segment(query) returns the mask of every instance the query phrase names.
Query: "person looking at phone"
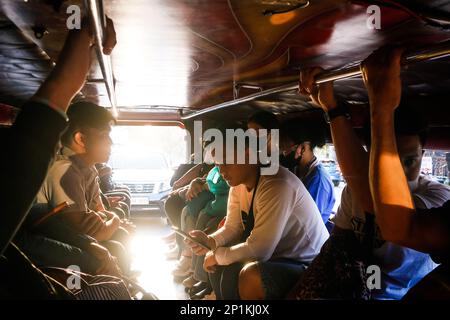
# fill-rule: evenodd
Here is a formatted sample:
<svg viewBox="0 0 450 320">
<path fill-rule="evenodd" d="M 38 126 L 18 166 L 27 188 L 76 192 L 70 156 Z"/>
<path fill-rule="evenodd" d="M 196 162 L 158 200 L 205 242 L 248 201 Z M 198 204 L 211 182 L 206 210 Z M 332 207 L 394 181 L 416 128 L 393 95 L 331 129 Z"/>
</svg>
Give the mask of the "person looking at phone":
<svg viewBox="0 0 450 320">
<path fill-rule="evenodd" d="M 297 177 L 286 169 L 280 167 L 275 175 L 260 175 L 262 165 L 250 163 L 251 153 L 258 152 L 251 148 L 246 138 L 245 143 L 245 161 L 241 164 L 237 163 L 237 151 L 236 143 L 230 145 L 226 143 L 223 149 L 223 160 L 228 152 L 234 153 L 234 162 L 224 164 L 213 149 L 212 154 L 221 174 L 230 187 L 225 225 L 209 236 L 199 230 L 190 231 L 190 236 L 212 248 L 211 252 L 205 249 L 186 239 L 196 255 L 205 255 L 204 268 L 209 274 L 211 283 L 218 300 L 223 299 L 278 299 L 284 297 L 293 286 L 301 273 L 319 252 L 328 235 L 316 205 L 303 184 Z"/>
</svg>

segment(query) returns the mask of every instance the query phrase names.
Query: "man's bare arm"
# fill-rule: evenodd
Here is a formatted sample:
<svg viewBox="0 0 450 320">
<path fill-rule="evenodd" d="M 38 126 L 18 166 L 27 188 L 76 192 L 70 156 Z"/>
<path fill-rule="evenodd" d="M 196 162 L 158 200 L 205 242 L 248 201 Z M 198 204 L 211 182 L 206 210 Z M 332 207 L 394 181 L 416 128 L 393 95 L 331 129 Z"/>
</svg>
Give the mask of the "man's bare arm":
<svg viewBox="0 0 450 320">
<path fill-rule="evenodd" d="M 398 48 L 384 48 L 376 51 L 363 62 L 362 69 L 365 83 L 368 90 L 371 110 L 372 132 L 372 144 L 370 158 L 370 183 L 378 225 L 379 225 L 383 238 L 389 241 L 421 251 L 428 252 L 444 252 L 448 249 L 449 237 L 445 230 L 440 227 L 441 222 L 432 215 L 419 216 L 416 212 L 414 205 L 397 149 L 394 126 L 394 112 L 400 103 L 401 93 L 401 77 L 400 77 L 402 50 Z"/>
<path fill-rule="evenodd" d="M 370 191 L 368 178 L 369 156 L 353 129 L 350 121 L 341 115 L 331 120 L 331 132 L 338 162 L 340 167 L 354 198 L 359 202 L 363 210 L 367 212 L 373 212 L 373 208 Z M 315 86 L 314 81 L 315 77 L 324 70 L 319 68 L 315 68 L 302 71 L 300 77 L 300 93 L 310 96 L 313 102 L 318 105 L 326 112 L 336 108 L 337 104 L 333 91 L 333 84 L 329 82 Z"/>
<path fill-rule="evenodd" d="M 84 84 L 86 76 L 89 70 L 91 61 L 91 48 L 93 44 L 93 36 L 86 20 L 80 30 L 72 30 L 70 31 L 56 65 L 37 92 L 34 97 L 47 101 L 52 108 L 64 112 L 66 111 L 72 99 L 79 91 Z M 114 27 L 112 21 L 108 18 L 105 33 L 105 41 L 103 45 L 103 53 L 110 54 L 116 42 Z"/>
</svg>

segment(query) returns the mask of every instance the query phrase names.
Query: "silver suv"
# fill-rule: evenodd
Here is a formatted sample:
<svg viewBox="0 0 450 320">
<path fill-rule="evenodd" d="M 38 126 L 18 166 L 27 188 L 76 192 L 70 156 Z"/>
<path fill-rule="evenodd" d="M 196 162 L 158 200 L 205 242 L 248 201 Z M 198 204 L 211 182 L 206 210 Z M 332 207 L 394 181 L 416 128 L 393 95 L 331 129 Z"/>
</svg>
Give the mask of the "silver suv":
<svg viewBox="0 0 450 320">
<path fill-rule="evenodd" d="M 163 153 L 149 151 L 121 150 L 112 154 L 110 159 L 109 164 L 113 169 L 113 180 L 116 184 L 128 186 L 132 194 L 131 205 L 131 215 L 135 218 L 146 216 L 157 211 L 159 214 L 163 214 L 163 199 L 168 196 L 169 192 L 171 191 L 170 180 L 173 174 L 173 170 L 170 167 L 166 157 Z"/>
</svg>

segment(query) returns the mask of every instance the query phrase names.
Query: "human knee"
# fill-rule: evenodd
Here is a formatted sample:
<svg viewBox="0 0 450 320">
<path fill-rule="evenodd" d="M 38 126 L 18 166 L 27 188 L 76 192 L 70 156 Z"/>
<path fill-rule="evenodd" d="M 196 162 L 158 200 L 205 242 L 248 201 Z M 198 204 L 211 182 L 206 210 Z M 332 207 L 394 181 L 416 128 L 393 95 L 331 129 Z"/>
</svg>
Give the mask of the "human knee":
<svg viewBox="0 0 450 320">
<path fill-rule="evenodd" d="M 262 284 L 261 276 L 259 268 L 257 262 L 252 262 L 245 265 L 242 269 L 239 274 L 239 282 L 238 280 L 240 298 L 243 300 L 259 300 L 264 299 L 264 292 Z"/>
</svg>

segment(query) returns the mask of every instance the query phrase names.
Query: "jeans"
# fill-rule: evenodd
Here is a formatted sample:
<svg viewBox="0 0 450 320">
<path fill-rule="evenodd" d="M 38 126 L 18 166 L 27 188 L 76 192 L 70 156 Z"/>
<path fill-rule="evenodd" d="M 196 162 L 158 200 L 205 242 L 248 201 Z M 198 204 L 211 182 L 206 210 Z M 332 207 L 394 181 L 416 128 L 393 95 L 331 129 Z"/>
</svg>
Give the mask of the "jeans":
<svg viewBox="0 0 450 320">
<path fill-rule="evenodd" d="M 24 231 L 18 234 L 15 239 L 17 245 L 37 266 L 50 266 L 64 268 L 74 265 L 78 266 L 81 272 L 94 274 L 100 265 L 100 262 L 93 256 L 87 252 L 75 246 L 43 236 Z"/>
</svg>

